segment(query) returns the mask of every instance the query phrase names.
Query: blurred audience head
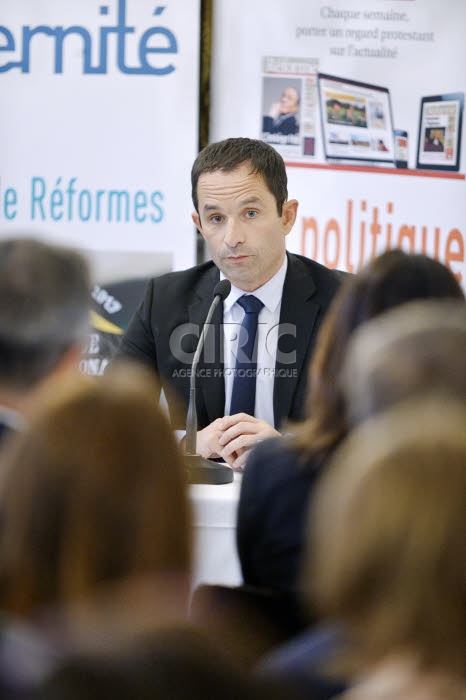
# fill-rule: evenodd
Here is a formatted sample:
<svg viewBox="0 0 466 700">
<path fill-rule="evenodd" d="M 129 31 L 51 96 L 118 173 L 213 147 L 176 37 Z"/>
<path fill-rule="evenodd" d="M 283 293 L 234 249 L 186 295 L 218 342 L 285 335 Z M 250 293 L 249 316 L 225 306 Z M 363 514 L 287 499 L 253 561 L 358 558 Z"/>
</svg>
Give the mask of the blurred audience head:
<svg viewBox="0 0 466 700">
<path fill-rule="evenodd" d="M 341 383 L 341 374 L 349 340 L 355 330 L 364 323 L 393 308 L 413 300 L 450 298 L 464 301 L 464 294 L 452 272 L 440 262 L 420 254 L 408 254 L 397 248 L 386 252 L 371 261 L 356 275 L 346 279 L 340 288 L 322 325 L 309 371 L 309 381 L 307 411 L 308 419 L 296 428 L 297 447 L 306 455 L 312 455 L 317 459 L 325 459 L 333 449 L 346 434 L 348 429 Z"/>
<path fill-rule="evenodd" d="M 67 606 L 131 580 L 148 580 L 166 586 L 167 593 L 187 590 L 191 556 L 188 506 L 183 465 L 168 424 L 157 404 L 158 389 L 153 372 L 121 362 L 101 378 L 77 377 L 74 382 L 50 384 L 28 427 L 5 448 L 1 459 L 0 498 L 0 597 L 2 609 L 15 615 L 27 617 L 48 606 Z"/>
<path fill-rule="evenodd" d="M 466 529 L 466 403 L 433 395 L 429 398 L 413 399 L 403 402 L 357 427 L 341 445 L 318 485 L 313 502 L 309 532 L 311 541 L 307 585 L 314 603 L 325 618 L 343 623 L 349 634 L 350 645 L 359 670 L 394 654 L 413 659 L 421 667 L 442 669 L 464 677 L 464 657 L 466 622 L 466 563 L 464 534 Z"/>
<path fill-rule="evenodd" d="M 110 654 L 78 657 L 70 659 L 48 678 L 35 698 L 45 700 L 71 700 L 100 698 L 111 698 L 117 700 L 148 700 L 152 698 L 168 698 L 172 700 L 205 700 L 211 698 L 221 698 L 225 700 L 257 700 L 284 699 L 270 684 L 255 680 L 237 667 L 228 655 L 193 628 L 187 625 L 159 630 L 147 637 L 141 638 L 137 643 Z"/>
<path fill-rule="evenodd" d="M 87 262 L 77 251 L 31 238 L 19 237 L 0 240 L 0 402 L 4 404 L 6 397 L 26 394 L 41 381 L 59 368 L 72 364 L 77 368 L 79 355 L 88 330 L 88 323 L 90 299 L 90 276 Z"/>
<path fill-rule="evenodd" d="M 399 401 L 419 393 L 435 391 L 466 401 L 466 304 L 459 300 L 445 299 L 441 300 L 414 301 L 387 312 L 363 325 L 354 334 L 349 343 L 343 374 L 343 386 L 349 423 L 356 424 Z"/>
</svg>

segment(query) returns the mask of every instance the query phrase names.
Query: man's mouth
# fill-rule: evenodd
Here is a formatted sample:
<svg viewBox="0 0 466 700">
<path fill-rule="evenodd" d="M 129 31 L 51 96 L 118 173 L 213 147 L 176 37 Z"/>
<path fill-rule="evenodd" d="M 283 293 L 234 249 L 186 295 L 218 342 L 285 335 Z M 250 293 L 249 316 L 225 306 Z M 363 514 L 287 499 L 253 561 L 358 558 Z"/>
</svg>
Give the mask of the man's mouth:
<svg viewBox="0 0 466 700">
<path fill-rule="evenodd" d="M 249 259 L 250 256 L 243 255 L 245 256 L 240 256 L 230 257 L 227 259 L 230 264 L 239 264 Z"/>
</svg>

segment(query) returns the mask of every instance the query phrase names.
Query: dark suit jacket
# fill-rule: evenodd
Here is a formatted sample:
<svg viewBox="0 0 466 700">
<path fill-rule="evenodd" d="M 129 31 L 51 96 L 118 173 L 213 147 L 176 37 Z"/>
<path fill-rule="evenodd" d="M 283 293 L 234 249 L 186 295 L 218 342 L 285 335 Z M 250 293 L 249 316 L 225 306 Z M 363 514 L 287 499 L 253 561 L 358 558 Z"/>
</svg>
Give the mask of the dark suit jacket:
<svg viewBox="0 0 466 700">
<path fill-rule="evenodd" d="M 1 405 L 0 407 L 0 445 L 3 446 L 5 442 L 7 442 L 8 438 L 16 433 L 19 428 L 17 426 L 13 426 L 11 422 L 4 419 L 1 414 Z"/>
<path fill-rule="evenodd" d="M 123 338 L 118 355 L 136 358 L 152 366 L 158 372 L 163 388 L 170 394 L 174 389 L 186 411 L 189 398 L 189 370 L 198 338 L 213 298 L 213 291 L 219 279 L 219 269 L 210 261 L 187 270 L 169 273 L 149 281 L 144 299 L 134 316 Z M 329 269 L 307 258 L 288 253 L 288 267 L 284 285 L 281 308 L 280 322 L 296 328 L 296 338 L 288 333 L 279 339 L 279 350 L 283 353 L 296 352 L 296 362 L 290 365 L 277 361 L 274 388 L 274 404 L 275 426 L 279 427 L 286 418 L 297 420 L 303 416 L 308 364 L 322 320 L 341 281 L 344 273 Z M 202 354 L 198 369 L 196 404 L 199 430 L 224 414 L 225 395 L 221 356 L 223 345 L 221 326 L 223 319 L 222 307 L 219 303 L 205 342 L 209 351 Z M 185 415 L 176 416 L 170 404 L 173 427 L 185 428 Z"/>
<path fill-rule="evenodd" d="M 237 519 L 237 545 L 244 583 L 258 588 L 271 588 L 293 596 L 298 592 L 303 549 L 306 538 L 306 526 L 308 514 L 309 500 L 321 470 L 311 462 L 305 463 L 299 459 L 298 453 L 288 447 L 286 439 L 274 438 L 262 442 L 253 449 L 247 461 L 242 480 Z"/>
<path fill-rule="evenodd" d="M 296 114 L 281 114 L 276 120 L 269 116 L 263 116 L 263 132 L 275 134 L 275 133 L 285 135 L 295 135 L 299 133 L 299 123 L 295 115 Z"/>
<path fill-rule="evenodd" d="M 295 700 L 300 697 L 306 700 L 310 698 L 314 700 L 329 700 L 338 696 L 347 689 L 348 683 L 342 676 L 325 674 L 326 667 L 345 650 L 345 636 L 342 628 L 327 625 L 318 627 L 312 627 L 281 646 L 277 647 L 263 657 L 256 670 L 256 675 L 263 679 L 267 679 L 283 693 L 294 693 Z"/>
<path fill-rule="evenodd" d="M 4 423 L 0 421 L 0 443 L 4 437 L 8 434 L 9 430 L 9 426 L 8 426 Z"/>
</svg>

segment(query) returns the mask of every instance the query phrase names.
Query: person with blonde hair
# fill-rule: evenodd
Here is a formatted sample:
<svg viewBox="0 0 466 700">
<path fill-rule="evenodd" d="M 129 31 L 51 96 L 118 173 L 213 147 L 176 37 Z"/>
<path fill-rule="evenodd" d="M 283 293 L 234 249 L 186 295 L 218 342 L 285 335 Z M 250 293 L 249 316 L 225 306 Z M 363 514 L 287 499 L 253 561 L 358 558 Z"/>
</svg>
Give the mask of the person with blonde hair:
<svg viewBox="0 0 466 700">
<path fill-rule="evenodd" d="M 432 393 L 399 404 L 357 427 L 339 449 L 316 489 L 309 526 L 310 552 L 307 562 L 307 584 L 311 600 L 326 620 L 338 624 L 345 632 L 346 644 L 339 666 L 353 677 L 354 687 L 341 697 L 347 700 L 460 700 L 466 697 L 464 650 L 466 646 L 466 571 L 465 567 L 466 493 L 466 403 Z"/>
<path fill-rule="evenodd" d="M 0 650 L 0 678 L 4 685 L 34 681 L 28 675 L 33 667 L 41 673 L 67 646 L 69 638 L 103 646 L 156 626 L 185 618 L 191 565 L 190 516 L 183 464 L 169 424 L 157 404 L 158 385 L 151 371 L 122 362 L 101 378 L 78 377 L 65 385 L 51 381 L 37 403 L 29 427 L 6 446 L 0 464 L 0 606 L 5 617 Z M 49 656 L 44 651 L 50 642 L 50 626 L 54 637 Z M 18 652 L 18 631 L 25 642 Z M 24 658 L 38 662 L 25 665 Z"/>
</svg>

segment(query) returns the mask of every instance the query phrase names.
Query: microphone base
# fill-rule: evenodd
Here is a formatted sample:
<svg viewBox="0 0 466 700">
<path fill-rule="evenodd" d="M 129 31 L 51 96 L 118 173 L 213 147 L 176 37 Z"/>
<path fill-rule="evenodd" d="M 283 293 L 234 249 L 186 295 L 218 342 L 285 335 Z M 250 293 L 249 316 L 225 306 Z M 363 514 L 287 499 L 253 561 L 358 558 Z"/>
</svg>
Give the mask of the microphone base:
<svg viewBox="0 0 466 700">
<path fill-rule="evenodd" d="M 193 484 L 205 484 L 216 485 L 232 483 L 234 478 L 234 471 L 227 465 L 212 461 L 204 458 L 199 455 L 185 455 L 183 456 L 188 483 Z"/>
</svg>

